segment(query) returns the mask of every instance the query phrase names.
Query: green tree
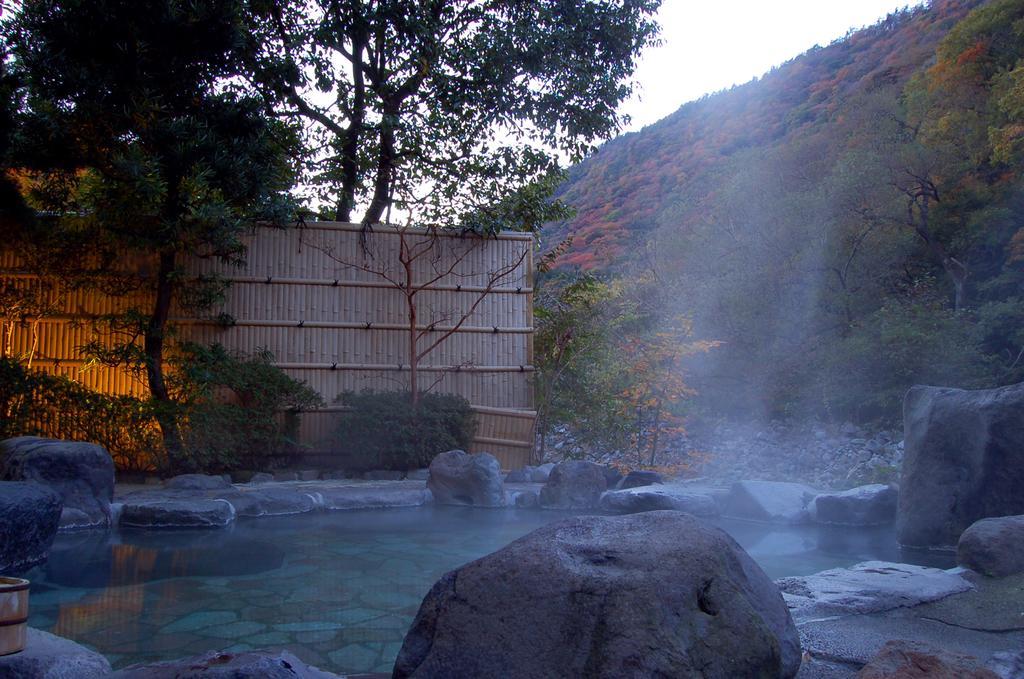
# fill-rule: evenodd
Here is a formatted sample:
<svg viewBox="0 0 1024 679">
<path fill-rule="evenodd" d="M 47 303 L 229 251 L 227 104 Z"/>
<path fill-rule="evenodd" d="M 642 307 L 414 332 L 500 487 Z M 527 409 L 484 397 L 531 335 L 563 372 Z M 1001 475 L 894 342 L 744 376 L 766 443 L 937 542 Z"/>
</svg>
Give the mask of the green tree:
<svg viewBox="0 0 1024 679">
<path fill-rule="evenodd" d="M 356 0 L 344 1 L 267 0 L 254 5 L 255 40 L 263 47 L 253 65 L 255 78 L 278 103 L 279 114 L 308 124 L 307 142 L 315 160 L 309 166 L 309 180 L 320 189 L 319 197 L 337 220 L 351 221 L 358 205 L 366 206 L 361 221 L 368 225 L 383 220 L 393 205 L 413 215 L 418 226 L 454 225 L 485 231 L 506 226 L 489 211 L 526 186 L 551 175 L 560 153 L 577 160 L 593 143 L 614 133 L 622 120 L 615 108 L 631 91 L 627 81 L 639 52 L 653 41 L 658 26 L 651 19 L 661 0 L 560 0 L 475 2 L 471 0 Z"/>
<path fill-rule="evenodd" d="M 2 24 L 3 38 L 11 53 L 11 69 L 25 87 L 25 104 L 18 113 L 16 146 L 10 163 L 33 178 L 32 205 L 44 215 L 41 238 L 83 249 L 66 255 L 82 262 L 93 252 L 101 265 L 140 256 L 155 259 L 155 268 L 144 284 L 153 288 L 153 305 L 121 316 L 115 321 L 127 340 L 113 350 L 102 348 L 100 359 L 136 366 L 147 378 L 168 452 L 173 457 L 182 446 L 164 371 L 172 305 L 203 306 L 215 295 L 217 286 L 186 277 L 180 269 L 184 255 L 236 260 L 245 254 L 240 238 L 254 219 L 280 221 L 289 218 L 292 208 L 287 192 L 293 176 L 287 156 L 294 136 L 267 113 L 267 101 L 238 88 L 249 62 L 245 50 L 250 43 L 244 3 L 207 0 L 28 0 Z"/>
</svg>

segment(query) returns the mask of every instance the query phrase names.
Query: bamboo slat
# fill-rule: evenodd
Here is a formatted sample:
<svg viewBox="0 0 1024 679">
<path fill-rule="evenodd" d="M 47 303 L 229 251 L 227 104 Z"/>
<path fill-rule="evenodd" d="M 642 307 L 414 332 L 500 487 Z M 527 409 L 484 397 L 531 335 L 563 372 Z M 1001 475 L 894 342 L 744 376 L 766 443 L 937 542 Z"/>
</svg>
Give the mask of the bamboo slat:
<svg viewBox="0 0 1024 679">
<path fill-rule="evenodd" d="M 319 222 L 290 229 L 260 227 L 247 239 L 246 263 L 235 266 L 196 256 L 184 263 L 185 275 L 214 277 L 230 284 L 225 299 L 200 320 L 177 306 L 173 312 L 181 340 L 219 344 L 245 354 L 268 349 L 283 370 L 317 390 L 330 405 L 345 391 L 406 389 L 409 377 L 409 299 L 416 301 L 418 350 L 443 337 L 443 341 L 420 360 L 420 382 L 436 392 L 461 394 L 477 411 L 478 431 L 472 450 L 493 452 L 507 469 L 527 463 L 533 443 L 533 282 L 532 235 L 506 232 L 494 238 L 437 234 L 378 225 L 367 235 L 365 251 L 360 243 L 361 225 Z M 113 297 L 40 280 L 17 252 L 0 250 L 0 282 L 33 291 L 46 312 L 40 319 L 15 320 L 9 350 L 14 355 L 32 355 L 35 368 L 66 376 L 105 393 L 144 395 L 146 382 L 137 375 L 86 361 L 81 348 L 90 341 L 110 347 L 119 339 L 103 318 L 133 308 L 145 311 L 152 302 L 153 259 L 142 256 L 125 260 L 125 272 L 139 281 L 130 293 Z M 303 415 L 299 442 L 321 451 L 330 441 L 337 412 L 330 407 Z M 426 255 L 402 264 L 400 252 L 422 252 Z"/>
</svg>

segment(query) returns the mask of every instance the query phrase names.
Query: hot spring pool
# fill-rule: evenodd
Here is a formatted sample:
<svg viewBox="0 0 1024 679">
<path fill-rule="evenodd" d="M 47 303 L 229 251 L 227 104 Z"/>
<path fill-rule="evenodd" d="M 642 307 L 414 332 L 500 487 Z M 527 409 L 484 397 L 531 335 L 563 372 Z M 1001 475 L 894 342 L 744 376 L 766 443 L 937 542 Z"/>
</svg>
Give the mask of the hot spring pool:
<svg viewBox="0 0 1024 679">
<path fill-rule="evenodd" d="M 429 508 L 337 512 L 245 521 L 223 531 L 176 531 L 66 534 L 58 536 L 47 563 L 26 575 L 32 580 L 30 624 L 86 645 L 106 655 L 116 668 L 143 661 L 179 658 L 215 649 L 286 648 L 308 663 L 339 673 L 389 672 L 407 630 L 427 589 L 447 570 L 492 551 L 538 527 L 567 515 L 556 512 L 449 508 Z M 914 561 L 914 557 L 900 554 L 891 528 L 863 529 L 773 526 L 724 520 L 719 521 L 773 578 L 810 573 L 871 559 Z"/>
</svg>

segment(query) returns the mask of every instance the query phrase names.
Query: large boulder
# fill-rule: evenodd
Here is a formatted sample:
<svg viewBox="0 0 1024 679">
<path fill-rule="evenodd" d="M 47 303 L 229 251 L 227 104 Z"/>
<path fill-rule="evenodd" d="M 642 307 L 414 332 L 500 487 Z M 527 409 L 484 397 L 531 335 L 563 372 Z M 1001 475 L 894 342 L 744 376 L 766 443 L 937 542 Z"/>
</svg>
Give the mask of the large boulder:
<svg viewBox="0 0 1024 679">
<path fill-rule="evenodd" d="M 0 676 L 4 679 L 97 679 L 110 676 L 111 666 L 105 657 L 70 640 L 28 627 L 26 645 L 23 651 L 10 655 L 0 656 Z"/>
<path fill-rule="evenodd" d="M 961 535 L 957 547 L 957 561 L 962 566 L 992 577 L 1003 577 L 1024 572 L 1024 515 L 982 519 L 974 523 Z"/>
<path fill-rule="evenodd" d="M 438 455 L 431 461 L 429 477 L 426 484 L 437 504 L 491 507 L 503 506 L 505 502 L 504 484 L 499 461 L 489 453 L 470 454 L 460 450 L 453 450 Z"/>
<path fill-rule="evenodd" d="M 736 542 L 724 532 L 682 512 L 649 512 L 619 517 L 576 517 L 544 526 L 498 551 L 444 575 L 426 596 L 400 651 L 393 677 L 598 677 L 794 677 L 801 663 L 798 633 L 774 584 Z"/>
<path fill-rule="evenodd" d="M 170 661 L 132 665 L 112 674 L 110 679 L 342 679 L 337 675 L 308 665 L 287 650 L 254 650 L 236 653 L 212 651 L 199 656 Z"/>
<path fill-rule="evenodd" d="M 110 523 L 110 505 L 113 495 L 115 470 L 111 456 L 103 447 L 92 443 L 67 441 L 25 436 L 0 441 L 0 479 L 14 481 L 33 481 L 50 487 L 61 496 L 63 503 L 60 528 L 66 530 L 109 527 Z"/>
<path fill-rule="evenodd" d="M 596 508 L 599 504 L 601 495 L 608 488 L 603 466 L 587 461 L 569 461 L 555 465 L 539 496 L 541 506 L 551 508 L 578 509 Z"/>
<path fill-rule="evenodd" d="M 13 575 L 21 573 L 46 560 L 47 554 L 57 532 L 61 515 L 62 503 L 61 498 L 56 492 L 45 486 L 36 483 L 0 481 L 0 575 Z"/>
<path fill-rule="evenodd" d="M 996 389 L 972 391 L 948 388 L 914 386 L 904 398 L 904 426 L 905 448 L 901 477 L 897 529 L 900 542 L 906 546 L 943 547 L 955 545 L 962 532 L 980 518 L 1024 514 L 1024 418 L 1024 383 Z"/>
<path fill-rule="evenodd" d="M 223 528 L 235 521 L 236 513 L 234 507 L 225 499 L 155 497 L 127 498 L 121 507 L 119 523 L 121 527 L 153 529 L 200 528 Z"/>
<path fill-rule="evenodd" d="M 918 642 L 903 640 L 894 640 L 886 643 L 881 649 L 857 675 L 859 679 L 999 679 L 998 675 L 983 666 L 977 658 L 940 649 Z"/>
<path fill-rule="evenodd" d="M 877 613 L 898 608 L 911 607 L 945 598 L 972 589 L 972 584 L 956 573 L 944 570 L 907 564 L 873 561 L 858 563 L 850 568 L 836 568 L 810 575 L 783 578 L 776 581 L 790 609 L 798 620 L 827 616 Z"/>
<path fill-rule="evenodd" d="M 692 491 L 685 486 L 669 485 L 652 485 L 604 492 L 600 499 L 600 508 L 605 511 L 618 514 L 629 514 L 648 511 L 663 510 L 674 510 L 687 512 L 699 516 L 715 516 L 719 513 L 717 504 L 710 494 Z"/>
<path fill-rule="evenodd" d="M 724 502 L 723 515 L 731 517 L 785 524 L 800 524 L 809 522 L 811 518 L 810 505 L 818 494 L 814 489 L 798 483 L 750 480 L 734 482 Z"/>
<path fill-rule="evenodd" d="M 811 515 L 816 523 L 846 525 L 873 525 L 891 523 L 895 518 L 899 491 L 893 486 L 881 484 L 871 484 L 839 492 L 828 492 L 819 494 L 811 504 Z"/>
<path fill-rule="evenodd" d="M 164 484 L 164 488 L 175 490 L 220 490 L 227 489 L 232 487 L 231 483 L 222 476 L 217 475 L 195 474 L 183 474 L 168 479 Z"/>
</svg>

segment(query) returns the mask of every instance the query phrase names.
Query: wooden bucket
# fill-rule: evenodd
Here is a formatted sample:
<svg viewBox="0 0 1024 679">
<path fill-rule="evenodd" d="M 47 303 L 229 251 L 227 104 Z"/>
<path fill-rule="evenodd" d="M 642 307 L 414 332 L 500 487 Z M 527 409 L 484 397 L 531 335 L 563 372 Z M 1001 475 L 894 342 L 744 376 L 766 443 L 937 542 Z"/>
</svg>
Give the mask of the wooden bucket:
<svg viewBox="0 0 1024 679">
<path fill-rule="evenodd" d="M 22 651 L 26 644 L 28 613 L 29 581 L 24 579 L 9 577 L 0 577 L 0 656 L 16 653 Z"/>
</svg>

